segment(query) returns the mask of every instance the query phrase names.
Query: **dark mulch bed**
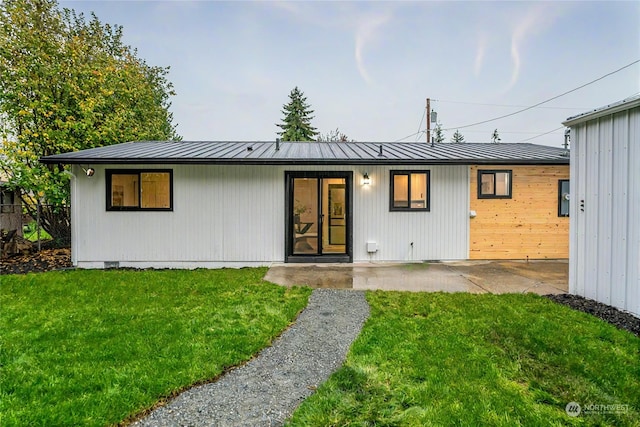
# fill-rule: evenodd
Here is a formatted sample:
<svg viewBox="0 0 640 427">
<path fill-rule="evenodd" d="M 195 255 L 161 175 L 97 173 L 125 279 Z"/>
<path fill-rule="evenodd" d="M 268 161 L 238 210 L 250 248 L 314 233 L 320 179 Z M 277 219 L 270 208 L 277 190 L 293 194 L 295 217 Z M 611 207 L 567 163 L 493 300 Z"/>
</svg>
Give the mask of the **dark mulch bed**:
<svg viewBox="0 0 640 427">
<path fill-rule="evenodd" d="M 72 267 L 70 249 L 66 248 L 61 249 L 46 249 L 32 254 L 12 256 L 0 259 L 0 274 L 24 274 L 32 272 L 42 272 Z"/>
<path fill-rule="evenodd" d="M 620 329 L 626 330 L 640 337 L 640 318 L 625 312 L 621 311 L 616 308 L 580 296 L 568 294 L 559 294 L 557 295 L 546 295 L 546 297 L 558 303 L 568 306 L 572 308 L 592 315 L 612 324 Z"/>
</svg>

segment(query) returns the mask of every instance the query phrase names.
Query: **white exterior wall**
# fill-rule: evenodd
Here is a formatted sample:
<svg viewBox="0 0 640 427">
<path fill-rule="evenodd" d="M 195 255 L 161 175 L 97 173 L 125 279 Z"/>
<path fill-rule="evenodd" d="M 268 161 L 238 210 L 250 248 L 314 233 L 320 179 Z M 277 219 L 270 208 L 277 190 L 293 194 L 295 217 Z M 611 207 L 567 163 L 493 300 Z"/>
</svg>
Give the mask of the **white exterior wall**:
<svg viewBox="0 0 640 427">
<path fill-rule="evenodd" d="M 73 207 L 73 261 L 81 268 L 104 268 L 104 262 L 119 262 L 121 267 L 171 267 L 175 268 L 256 266 L 285 261 L 285 171 L 308 170 L 353 171 L 353 262 L 464 259 L 468 258 L 468 213 L 469 207 L 468 166 L 393 167 L 385 166 L 302 166 L 202 165 L 92 165 L 96 171 L 93 177 L 87 178 L 79 167 L 73 167 L 77 177 L 72 187 Z M 173 212 L 133 211 L 106 211 L 105 171 L 107 169 L 173 169 Z M 393 170 L 421 169 L 431 171 L 431 212 L 389 212 L 389 172 Z M 379 250 L 373 254 L 366 253 L 367 241 L 376 241 Z M 368 172 L 372 183 L 367 186 L 361 184 L 363 172 Z"/>
<path fill-rule="evenodd" d="M 640 316 L 640 106 L 632 109 L 603 116 L 571 126 L 571 182 L 569 292 L 625 310 Z"/>
</svg>

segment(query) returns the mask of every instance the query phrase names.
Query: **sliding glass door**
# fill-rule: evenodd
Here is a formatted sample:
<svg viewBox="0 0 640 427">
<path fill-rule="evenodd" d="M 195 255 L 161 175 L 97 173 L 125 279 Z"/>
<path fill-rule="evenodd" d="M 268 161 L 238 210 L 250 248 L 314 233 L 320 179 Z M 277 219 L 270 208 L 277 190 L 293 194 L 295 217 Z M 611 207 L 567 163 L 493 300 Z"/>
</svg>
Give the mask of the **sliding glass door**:
<svg viewBox="0 0 640 427">
<path fill-rule="evenodd" d="M 293 229 L 291 234 L 293 250 L 293 254 L 318 254 L 321 247 L 319 244 L 320 228 L 322 218 L 319 207 L 319 191 L 318 184 L 320 180 L 316 178 L 293 178 L 292 182 L 293 188 L 293 221 L 292 225 Z"/>
<path fill-rule="evenodd" d="M 351 253 L 351 173 L 325 172 L 287 172 L 286 176 L 287 186 L 287 261 L 309 261 L 350 262 L 352 258 Z"/>
</svg>

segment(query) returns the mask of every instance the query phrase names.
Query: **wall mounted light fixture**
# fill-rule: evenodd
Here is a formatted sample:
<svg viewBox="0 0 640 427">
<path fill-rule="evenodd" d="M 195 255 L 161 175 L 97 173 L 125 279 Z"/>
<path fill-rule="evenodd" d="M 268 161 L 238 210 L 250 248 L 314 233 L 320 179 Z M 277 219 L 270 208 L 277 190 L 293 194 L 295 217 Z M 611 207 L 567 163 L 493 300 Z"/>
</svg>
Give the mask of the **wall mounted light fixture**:
<svg viewBox="0 0 640 427">
<path fill-rule="evenodd" d="M 365 172 L 363 175 L 363 185 L 369 185 L 371 181 L 369 176 L 368 172 Z"/>
<path fill-rule="evenodd" d="M 90 167 L 88 168 L 82 168 L 87 177 L 92 177 L 95 173 L 95 169 Z"/>
</svg>

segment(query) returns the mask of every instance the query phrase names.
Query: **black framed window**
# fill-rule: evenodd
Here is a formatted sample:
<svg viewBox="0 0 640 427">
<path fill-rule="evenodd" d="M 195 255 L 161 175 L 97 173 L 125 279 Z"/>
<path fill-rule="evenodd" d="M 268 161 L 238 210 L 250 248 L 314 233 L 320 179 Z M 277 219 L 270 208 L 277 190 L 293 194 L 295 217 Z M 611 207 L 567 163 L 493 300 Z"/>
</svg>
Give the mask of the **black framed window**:
<svg viewBox="0 0 640 427">
<path fill-rule="evenodd" d="M 570 180 L 558 180 L 558 217 L 568 217 L 569 215 L 570 186 Z"/>
<path fill-rule="evenodd" d="M 108 211 L 173 211 L 173 170 L 117 170 L 106 170 L 106 205 Z"/>
<path fill-rule="evenodd" d="M 512 198 L 512 170 L 478 170 L 478 199 L 486 199 L 503 198 L 508 199 Z"/>
<path fill-rule="evenodd" d="M 426 170 L 420 171 L 390 171 L 390 211 L 430 211 L 430 171 Z"/>
</svg>

